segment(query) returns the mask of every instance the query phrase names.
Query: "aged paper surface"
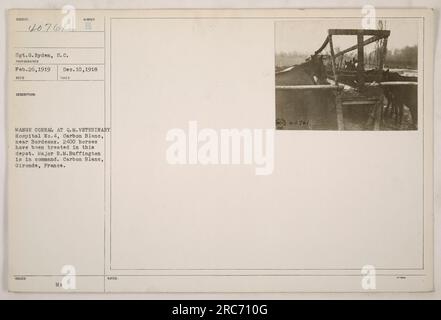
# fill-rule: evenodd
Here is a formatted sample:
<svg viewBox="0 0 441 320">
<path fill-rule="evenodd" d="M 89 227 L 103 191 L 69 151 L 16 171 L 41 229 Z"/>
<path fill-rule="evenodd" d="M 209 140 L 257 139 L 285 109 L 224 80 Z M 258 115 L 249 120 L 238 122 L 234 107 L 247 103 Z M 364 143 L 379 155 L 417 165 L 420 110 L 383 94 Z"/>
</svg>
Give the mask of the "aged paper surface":
<svg viewBox="0 0 441 320">
<path fill-rule="evenodd" d="M 11 291 L 62 292 L 279 292 L 430 291 L 433 287 L 433 100 L 433 16 L 430 10 L 376 10 L 374 24 L 359 10 L 66 10 L 9 10 L 8 15 L 8 134 L 9 286 Z"/>
</svg>

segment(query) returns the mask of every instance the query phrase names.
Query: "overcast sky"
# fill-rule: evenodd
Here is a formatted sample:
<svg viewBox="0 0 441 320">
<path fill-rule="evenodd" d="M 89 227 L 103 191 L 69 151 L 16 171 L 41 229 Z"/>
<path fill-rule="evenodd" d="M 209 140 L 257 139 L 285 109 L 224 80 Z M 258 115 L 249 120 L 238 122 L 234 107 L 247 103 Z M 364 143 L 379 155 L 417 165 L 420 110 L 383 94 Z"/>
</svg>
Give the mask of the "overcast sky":
<svg viewBox="0 0 441 320">
<path fill-rule="evenodd" d="M 276 53 L 294 51 L 309 55 L 319 48 L 324 41 L 326 37 L 328 29 L 361 29 L 361 21 L 358 19 L 345 19 L 335 20 L 326 19 L 322 20 L 308 20 L 282 21 L 276 22 Z M 390 30 L 391 34 L 388 41 L 388 50 L 400 49 L 406 46 L 412 46 L 417 44 L 418 40 L 418 21 L 414 19 L 387 19 L 385 28 L 382 29 Z M 344 49 L 356 44 L 356 36 L 333 36 L 334 48 L 338 47 Z M 375 47 L 372 43 L 367 50 L 369 52 Z M 325 50 L 330 50 L 328 46 Z M 365 39 L 369 38 L 366 35 Z"/>
</svg>

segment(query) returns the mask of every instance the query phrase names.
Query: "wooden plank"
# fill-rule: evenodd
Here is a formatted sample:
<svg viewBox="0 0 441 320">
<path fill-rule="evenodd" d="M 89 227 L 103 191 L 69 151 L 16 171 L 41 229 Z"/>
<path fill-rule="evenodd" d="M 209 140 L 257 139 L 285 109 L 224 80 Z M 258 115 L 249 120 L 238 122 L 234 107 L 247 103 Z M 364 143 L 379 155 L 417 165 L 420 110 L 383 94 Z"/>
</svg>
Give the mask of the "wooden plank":
<svg viewBox="0 0 441 320">
<path fill-rule="evenodd" d="M 279 85 L 281 86 L 276 86 L 276 89 L 279 90 L 327 90 L 334 89 L 334 90 L 339 88 L 339 86 L 335 85 Z"/>
<path fill-rule="evenodd" d="M 352 105 L 373 105 L 377 103 L 377 100 L 356 100 L 352 101 L 348 100 L 347 101 L 343 101 L 342 104 L 343 106 Z"/>
<path fill-rule="evenodd" d="M 381 83 L 375 82 L 366 84 L 366 86 L 374 86 L 372 87 L 379 86 L 390 86 L 407 85 L 413 85 L 417 86 L 418 84 L 418 82 L 404 81 L 387 81 L 383 82 L 379 82 Z"/>
<path fill-rule="evenodd" d="M 369 35 L 383 37 L 381 38 L 387 37 L 391 34 L 389 30 L 368 29 L 329 29 L 328 32 L 329 35 Z"/>
</svg>

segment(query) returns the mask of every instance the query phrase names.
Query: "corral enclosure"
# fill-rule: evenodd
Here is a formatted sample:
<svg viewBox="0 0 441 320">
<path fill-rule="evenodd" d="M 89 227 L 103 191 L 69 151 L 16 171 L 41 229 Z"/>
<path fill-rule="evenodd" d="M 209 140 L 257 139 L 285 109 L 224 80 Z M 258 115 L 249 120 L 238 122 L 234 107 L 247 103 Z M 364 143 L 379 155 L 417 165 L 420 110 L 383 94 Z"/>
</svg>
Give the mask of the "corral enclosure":
<svg viewBox="0 0 441 320">
<path fill-rule="evenodd" d="M 290 36 L 301 28 L 285 27 L 291 22 L 281 22 L 276 28 L 276 51 L 275 55 L 276 79 L 276 128 L 282 130 L 412 130 L 418 129 L 418 110 L 417 106 L 418 74 L 417 66 L 418 54 L 418 45 L 413 43 L 412 33 L 404 35 L 409 39 L 403 41 L 403 30 L 396 27 L 391 30 L 337 29 L 327 29 L 321 36 L 314 32 L 314 37 L 321 37 L 321 45 L 317 45 L 308 55 L 299 50 L 283 51 L 293 47 L 293 43 L 289 45 L 277 42 L 296 40 Z M 297 62 L 307 56 L 301 63 Z M 338 42 L 342 37 L 344 42 Z M 387 45 L 392 43 L 392 49 Z M 397 45 L 404 46 L 397 49 Z"/>
</svg>

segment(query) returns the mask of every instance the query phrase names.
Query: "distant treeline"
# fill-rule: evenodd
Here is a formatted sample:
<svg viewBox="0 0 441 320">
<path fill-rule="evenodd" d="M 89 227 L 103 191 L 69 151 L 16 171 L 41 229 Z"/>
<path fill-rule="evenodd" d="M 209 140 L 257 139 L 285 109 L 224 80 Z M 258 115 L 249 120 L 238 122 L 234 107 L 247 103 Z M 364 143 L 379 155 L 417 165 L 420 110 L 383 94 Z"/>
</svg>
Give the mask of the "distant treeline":
<svg viewBox="0 0 441 320">
<path fill-rule="evenodd" d="M 281 69 L 284 67 L 286 67 L 298 64 L 303 63 L 308 56 L 309 55 L 299 53 L 297 52 L 283 52 L 279 53 L 276 53 L 276 69 Z"/>
<path fill-rule="evenodd" d="M 388 50 L 385 63 L 386 67 L 394 68 L 398 68 L 417 69 L 418 63 L 418 48 L 415 44 L 415 46 L 407 46 L 401 49 L 395 49 L 394 51 Z"/>
<path fill-rule="evenodd" d="M 388 50 L 385 63 L 385 67 L 392 68 L 417 69 L 418 63 L 418 47 L 416 46 L 407 46 L 400 49 Z M 307 54 L 297 52 L 293 51 L 294 52 L 284 52 L 276 53 L 276 70 L 280 70 L 286 67 L 303 63 L 308 56 Z M 368 65 L 377 65 L 377 55 L 375 51 L 368 53 L 370 54 L 365 53 L 365 63 Z M 351 60 L 352 58 L 356 58 L 356 51 L 346 54 L 345 55 L 345 60 Z M 335 51 L 336 53 L 341 50 L 336 46 Z M 323 53 L 327 55 L 327 52 Z"/>
<path fill-rule="evenodd" d="M 384 64 L 386 68 L 411 69 L 417 69 L 418 63 L 418 50 L 417 46 L 407 46 L 401 49 L 389 50 L 387 52 L 386 59 Z M 365 64 L 370 67 L 374 67 L 378 65 L 379 51 L 374 50 L 367 54 L 365 52 Z M 347 55 L 350 57 L 356 57 L 356 53 L 352 53 L 352 55 Z"/>
</svg>

